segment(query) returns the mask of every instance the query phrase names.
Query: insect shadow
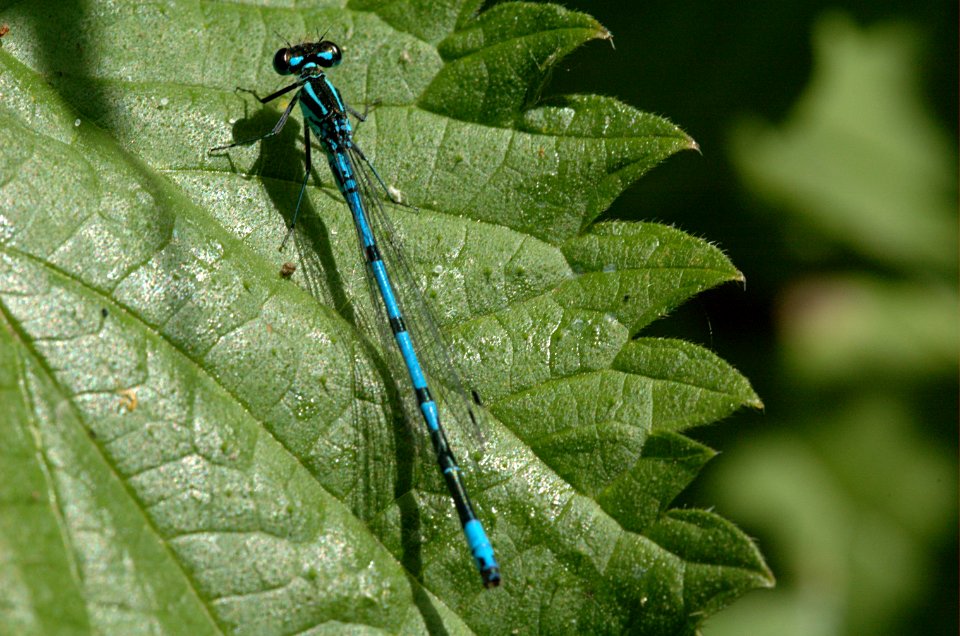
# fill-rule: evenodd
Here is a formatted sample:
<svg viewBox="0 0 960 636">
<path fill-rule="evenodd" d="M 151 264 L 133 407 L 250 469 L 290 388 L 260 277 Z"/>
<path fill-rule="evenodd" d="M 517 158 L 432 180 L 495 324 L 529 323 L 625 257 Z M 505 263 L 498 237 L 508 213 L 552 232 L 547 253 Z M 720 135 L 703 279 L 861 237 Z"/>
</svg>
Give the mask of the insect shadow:
<svg viewBox="0 0 960 636">
<path fill-rule="evenodd" d="M 399 508 L 403 552 L 400 560 L 411 577 L 421 582 L 423 572 L 421 515 L 415 491 L 414 472 L 416 461 L 427 460 L 420 451 L 417 432 L 413 431 L 407 402 L 404 398 L 406 386 L 398 386 L 397 373 L 369 339 L 364 337 L 362 346 L 367 359 L 372 360 L 392 410 L 391 425 L 395 452 L 394 499 Z M 317 188 L 308 188 L 302 201 L 292 242 L 287 243 L 286 250 L 293 250 L 303 273 L 303 283 L 307 290 L 322 303 L 330 305 L 359 332 L 375 340 L 378 334 L 381 347 L 390 355 L 393 349 L 389 341 L 384 342 L 381 326 L 374 324 L 380 316 L 367 316 L 355 306 L 349 297 L 332 248 L 330 231 L 310 198 L 318 194 Z M 235 170 L 259 176 L 275 210 L 281 215 L 284 227 L 290 227 L 305 171 L 302 124 L 293 116 L 279 134 L 254 143 L 260 148 L 257 158 L 250 167 L 238 167 L 230 160 Z M 235 122 L 233 129 L 233 140 L 254 138 L 271 130 L 281 115 L 281 111 L 271 107 L 257 107 L 252 114 Z M 345 216 L 350 213 L 331 178 L 323 179 L 328 168 L 323 151 L 313 145 L 313 170 L 308 184 L 327 188 Z M 428 596 L 416 601 L 426 617 L 434 616 L 433 624 L 443 625 Z M 363 456 L 374 457 L 378 449 L 367 449 Z M 358 435 L 358 438 L 371 439 L 377 436 Z M 283 237 L 278 235 L 277 244 L 279 249 Z M 418 583 L 413 589 L 422 590 Z M 363 516 L 365 511 L 354 511 Z"/>
</svg>

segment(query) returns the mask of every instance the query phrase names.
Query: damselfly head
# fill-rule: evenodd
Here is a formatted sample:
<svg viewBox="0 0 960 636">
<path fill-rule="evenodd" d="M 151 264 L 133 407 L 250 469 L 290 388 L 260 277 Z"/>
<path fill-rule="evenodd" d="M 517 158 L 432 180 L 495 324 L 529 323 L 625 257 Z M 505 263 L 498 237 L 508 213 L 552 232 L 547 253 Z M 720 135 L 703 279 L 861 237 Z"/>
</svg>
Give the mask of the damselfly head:
<svg viewBox="0 0 960 636">
<path fill-rule="evenodd" d="M 273 60 L 273 65 L 276 72 L 282 75 L 297 74 L 306 69 L 318 66 L 325 68 L 336 66 L 342 59 L 342 52 L 339 46 L 331 41 L 322 40 L 318 42 L 308 42 L 280 49 L 276 53 Z"/>
</svg>

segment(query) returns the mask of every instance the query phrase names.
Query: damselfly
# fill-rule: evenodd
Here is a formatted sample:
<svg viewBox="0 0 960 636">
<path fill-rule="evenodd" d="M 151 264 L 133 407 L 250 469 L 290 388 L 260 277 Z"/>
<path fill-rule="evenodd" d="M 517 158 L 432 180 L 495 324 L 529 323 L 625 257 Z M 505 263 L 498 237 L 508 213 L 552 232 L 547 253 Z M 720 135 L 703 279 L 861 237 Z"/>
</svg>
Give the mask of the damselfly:
<svg viewBox="0 0 960 636">
<path fill-rule="evenodd" d="M 295 105 L 299 101 L 304 122 L 305 160 L 306 168 L 290 227 L 292 231 L 298 215 L 311 169 L 311 131 L 319 140 L 338 188 L 351 211 L 368 273 L 374 282 L 415 394 L 419 410 L 428 429 L 436 458 L 460 519 L 467 542 L 486 587 L 494 587 L 500 584 L 500 572 L 491 544 L 468 496 L 459 466 L 450 448 L 440 417 L 439 409 L 428 385 L 426 376 L 401 311 L 401 307 L 370 222 L 370 211 L 381 205 L 379 199 L 371 195 L 374 185 L 370 172 L 388 197 L 392 198 L 383 180 L 353 140 L 353 133 L 348 114 L 352 114 L 362 122 L 364 117 L 347 106 L 322 69 L 338 66 L 343 56 L 339 45 L 321 38 L 319 42 L 308 42 L 279 49 L 272 60 L 277 74 L 298 76 L 294 83 L 258 100 L 266 103 L 295 90 L 289 104 L 272 130 L 264 135 L 211 149 L 217 151 L 255 142 L 277 135 L 285 125 Z"/>
</svg>

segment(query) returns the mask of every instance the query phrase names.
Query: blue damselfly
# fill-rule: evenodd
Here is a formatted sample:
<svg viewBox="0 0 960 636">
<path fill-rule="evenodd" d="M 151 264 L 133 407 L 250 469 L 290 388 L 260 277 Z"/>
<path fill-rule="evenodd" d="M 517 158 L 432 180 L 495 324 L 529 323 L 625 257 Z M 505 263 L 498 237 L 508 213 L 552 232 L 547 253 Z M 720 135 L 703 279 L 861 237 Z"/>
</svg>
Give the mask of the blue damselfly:
<svg viewBox="0 0 960 636">
<path fill-rule="evenodd" d="M 380 176 L 354 141 L 349 113 L 362 122 L 365 117 L 348 107 L 322 70 L 339 65 L 343 53 L 337 44 L 320 38 L 318 42 L 307 42 L 278 49 L 273 60 L 274 70 L 281 75 L 297 75 L 297 80 L 292 84 L 258 100 L 267 103 L 294 90 L 290 102 L 272 130 L 264 135 L 211 149 L 217 151 L 256 142 L 277 135 L 284 127 L 295 105 L 299 101 L 304 121 L 305 158 L 306 168 L 289 231 L 284 239 L 284 244 L 294 228 L 311 170 L 311 132 L 317 137 L 325 154 L 336 184 L 351 212 L 368 274 L 374 283 L 415 394 L 419 411 L 428 429 L 435 455 L 458 514 L 469 547 L 486 587 L 494 587 L 500 584 L 500 572 L 491 544 L 467 494 L 460 468 L 450 448 L 440 417 L 439 407 L 428 385 L 427 378 L 401 310 L 402 304 L 398 297 L 370 222 L 370 211 L 382 213 L 380 200 L 374 194 L 376 184 L 392 200 L 389 190 Z M 432 330 L 432 318 L 426 314 L 418 319 L 429 321 Z M 425 307 L 419 298 L 414 303 Z"/>
</svg>

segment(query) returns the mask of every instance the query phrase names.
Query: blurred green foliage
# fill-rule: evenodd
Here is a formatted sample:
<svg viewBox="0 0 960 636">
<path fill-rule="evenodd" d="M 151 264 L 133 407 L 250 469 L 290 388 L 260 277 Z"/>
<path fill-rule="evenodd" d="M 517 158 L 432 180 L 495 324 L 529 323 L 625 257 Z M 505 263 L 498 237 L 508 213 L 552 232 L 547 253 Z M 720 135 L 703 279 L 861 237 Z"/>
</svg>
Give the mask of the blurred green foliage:
<svg viewBox="0 0 960 636">
<path fill-rule="evenodd" d="M 704 157 L 678 156 L 635 187 L 611 212 L 615 216 L 664 220 L 717 241 L 747 277 L 746 289 L 728 286 L 688 304 L 667 321 L 670 334 L 705 341 L 747 373 L 766 404 L 766 414 L 737 414 L 737 427 L 701 430 L 701 438 L 724 453 L 710 464 L 703 489 L 688 493 L 688 503 L 719 502 L 719 509 L 757 537 L 778 579 L 777 590 L 750 595 L 706 623 L 706 635 L 957 634 L 957 399 L 958 297 L 957 293 L 956 6 L 928 3 L 815 3 L 711 5 L 654 2 L 589 8 L 614 34 L 617 48 L 587 68 L 573 64 L 570 74 L 581 87 L 626 98 L 646 110 L 667 113 L 699 141 Z M 561 92 L 575 81 L 560 76 L 555 89 Z"/>
</svg>

